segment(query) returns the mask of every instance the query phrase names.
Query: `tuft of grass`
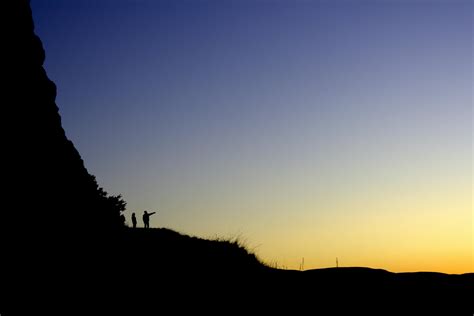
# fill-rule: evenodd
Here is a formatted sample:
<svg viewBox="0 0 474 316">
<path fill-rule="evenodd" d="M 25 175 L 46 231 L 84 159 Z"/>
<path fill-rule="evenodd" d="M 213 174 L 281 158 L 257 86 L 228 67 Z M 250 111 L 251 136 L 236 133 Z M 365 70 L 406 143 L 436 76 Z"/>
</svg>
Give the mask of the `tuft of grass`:
<svg viewBox="0 0 474 316">
<path fill-rule="evenodd" d="M 231 249 L 233 249 L 236 253 L 240 253 L 243 256 L 251 258 L 251 260 L 255 261 L 259 264 L 265 267 L 268 265 L 256 255 L 256 250 L 257 246 L 250 248 L 248 239 L 240 233 L 239 234 L 233 235 L 226 237 L 216 235 L 211 239 L 207 239 L 210 241 L 219 243 L 223 245 L 227 245 Z"/>
<path fill-rule="evenodd" d="M 271 260 L 273 261 L 265 262 L 261 263 L 263 264 L 267 267 L 272 269 L 283 270 L 288 270 L 288 266 L 281 264 L 276 260 Z"/>
</svg>

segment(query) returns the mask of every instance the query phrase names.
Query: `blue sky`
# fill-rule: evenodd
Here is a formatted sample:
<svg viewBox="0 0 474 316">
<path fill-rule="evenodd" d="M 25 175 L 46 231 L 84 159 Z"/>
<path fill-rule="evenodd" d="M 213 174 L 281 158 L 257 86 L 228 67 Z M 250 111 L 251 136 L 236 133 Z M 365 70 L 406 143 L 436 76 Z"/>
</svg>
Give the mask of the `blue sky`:
<svg viewBox="0 0 474 316">
<path fill-rule="evenodd" d="M 307 268 L 330 266 L 337 255 L 344 264 L 380 267 L 395 270 L 431 270 L 457 272 L 472 270 L 472 1 L 150 1 L 146 0 L 88 1 L 31 0 L 36 28 L 46 50 L 45 70 L 58 87 L 57 101 L 66 133 L 80 151 L 88 169 L 108 192 L 123 195 L 128 203 L 127 219 L 132 212 L 157 211 L 150 221 L 153 227 L 168 227 L 203 237 L 242 235 L 264 260 L 295 268 L 304 256 Z M 430 264 L 405 259 L 419 256 L 433 258 Z"/>
</svg>

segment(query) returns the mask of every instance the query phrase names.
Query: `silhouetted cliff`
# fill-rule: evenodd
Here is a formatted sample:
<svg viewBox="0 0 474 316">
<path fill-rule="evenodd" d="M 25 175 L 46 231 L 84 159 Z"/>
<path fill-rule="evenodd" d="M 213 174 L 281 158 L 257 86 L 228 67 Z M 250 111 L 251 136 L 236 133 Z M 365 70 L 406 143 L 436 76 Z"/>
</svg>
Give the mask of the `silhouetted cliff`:
<svg viewBox="0 0 474 316">
<path fill-rule="evenodd" d="M 29 2 L 25 0 L 9 1 L 12 10 L 6 13 L 13 16 L 10 35 L 3 43 L 7 58 L 6 78 L 8 79 L 7 93 L 9 97 L 8 109 L 12 112 L 9 116 L 11 123 L 8 134 L 9 142 L 8 151 L 10 179 L 9 188 L 15 197 L 13 205 L 15 212 L 11 212 L 17 230 L 46 230 L 55 235 L 61 233 L 72 239 L 77 234 L 84 235 L 86 229 L 88 234 L 100 231 L 109 230 L 120 226 L 120 212 L 115 208 L 108 205 L 108 194 L 99 187 L 95 179 L 86 169 L 83 161 L 71 141 L 67 139 L 55 101 L 56 95 L 56 86 L 47 76 L 43 66 L 45 55 L 40 39 L 34 34 L 34 27 Z"/>
<path fill-rule="evenodd" d="M 3 284 L 10 293 L 17 291 L 23 295 L 37 282 L 60 280 L 61 271 L 71 271 L 73 267 L 80 266 L 82 260 L 99 249 L 120 226 L 120 211 L 113 204 L 105 191 L 98 187 L 96 180 L 86 169 L 83 161 L 62 127 L 58 108 L 55 103 L 56 86 L 48 77 L 43 66 L 45 55 L 40 39 L 35 35 L 31 9 L 28 0 L 8 0 L 2 2 L 1 18 L 2 22 L 2 118 L 4 145 L 2 152 L 4 165 L 4 190 L 0 224 L 2 247 Z"/>
</svg>

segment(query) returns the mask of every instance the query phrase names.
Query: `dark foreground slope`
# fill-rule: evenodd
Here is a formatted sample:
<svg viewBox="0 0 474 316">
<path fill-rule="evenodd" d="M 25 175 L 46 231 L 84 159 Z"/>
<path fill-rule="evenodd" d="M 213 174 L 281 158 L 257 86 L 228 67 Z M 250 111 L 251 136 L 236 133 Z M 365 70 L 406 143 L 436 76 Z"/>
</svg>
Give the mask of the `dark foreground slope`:
<svg viewBox="0 0 474 316">
<path fill-rule="evenodd" d="M 237 242 L 217 240 L 208 240 L 184 235 L 168 229 L 136 229 L 124 228 L 102 253 L 87 254 L 79 264 L 70 267 L 68 271 L 47 271 L 46 280 L 43 284 L 28 283 L 20 296 L 3 295 L 0 307 L 3 315 L 29 315 L 32 309 L 39 314 L 57 315 L 72 314 L 112 314 L 116 313 L 133 315 L 178 314 L 232 315 L 237 314 L 293 314 L 310 312 L 314 315 L 340 315 L 349 313 L 377 315 L 395 313 L 405 315 L 472 315 L 474 309 L 471 298 L 474 291 L 474 274 L 450 275 L 439 273 L 393 273 L 383 270 L 364 268 L 333 268 L 302 271 L 273 269 L 261 263 L 256 257 Z"/>
<path fill-rule="evenodd" d="M 137 300 L 144 299 L 164 307 L 176 299 L 183 300 L 183 304 L 170 304 L 176 309 L 212 312 L 219 314 L 229 314 L 231 310 L 246 312 L 283 312 L 312 311 L 312 314 L 329 314 L 323 310 L 327 310 L 334 314 L 355 313 L 376 314 L 395 312 L 406 315 L 415 314 L 434 314 L 443 313 L 454 315 L 468 313 L 469 316 L 474 310 L 470 297 L 474 292 L 474 274 L 454 275 L 427 272 L 411 273 L 393 273 L 383 270 L 364 268 L 333 268 L 302 271 L 272 269 L 260 263 L 254 255 L 235 242 L 216 241 L 206 240 L 179 234 L 168 229 L 135 230 L 127 228 L 122 236 L 121 247 L 126 251 L 122 260 L 128 268 L 124 276 L 129 277 L 135 275 L 139 280 L 130 279 L 121 284 L 127 289 L 133 288 L 136 283 L 143 287 L 134 292 Z"/>
<path fill-rule="evenodd" d="M 118 309 L 123 313 L 135 315 L 163 314 L 215 314 L 220 315 L 237 314 L 310 312 L 315 315 L 358 313 L 369 314 L 379 314 L 396 313 L 406 315 L 445 314 L 454 315 L 472 315 L 474 308 L 470 299 L 474 291 L 474 274 L 450 275 L 439 273 L 393 273 L 383 270 L 356 267 L 350 268 L 332 268 L 303 271 L 273 269 L 261 263 L 255 256 L 236 241 L 208 240 L 184 235 L 168 229 L 138 229 L 124 228 L 104 254 L 90 258 L 96 264 L 86 269 L 82 279 L 66 286 L 67 296 L 60 301 L 81 311 L 107 312 Z M 56 299 L 39 302 L 50 310 Z M 58 293 L 43 292 L 48 297 L 56 297 Z"/>
<path fill-rule="evenodd" d="M 393 273 L 382 270 L 363 268 L 333 268 L 304 271 L 282 270 L 270 268 L 259 262 L 256 257 L 236 242 L 214 241 L 183 235 L 168 229 L 133 229 L 125 228 L 102 254 L 98 253 L 87 255 L 81 262 L 87 261 L 92 264 L 71 266 L 69 271 L 48 272 L 47 278 L 50 282 L 39 284 L 28 284 L 23 296 L 8 296 L 1 315 L 27 315 L 31 307 L 40 314 L 53 314 L 64 315 L 64 313 L 107 314 L 117 313 L 134 315 L 173 314 L 196 314 L 217 315 L 287 313 L 296 314 L 310 311 L 314 315 L 340 315 L 349 313 L 377 315 L 395 313 L 405 315 L 472 315 L 474 309 L 471 296 L 474 291 L 474 274 L 452 275 L 437 273 Z"/>
<path fill-rule="evenodd" d="M 333 314 L 361 312 L 372 314 L 395 312 L 407 315 L 412 314 L 445 313 L 454 315 L 467 313 L 469 316 L 474 310 L 470 297 L 474 292 L 474 274 L 454 275 L 427 272 L 411 273 L 392 273 L 384 270 L 354 267 L 350 268 L 333 268 L 302 271 L 273 269 L 261 263 L 256 257 L 237 242 L 215 241 L 186 236 L 167 229 L 125 229 L 121 241 L 121 248 L 127 251 L 121 261 L 131 268 L 123 275 L 128 276 L 145 277 L 141 280 L 130 279 L 121 284 L 127 289 L 133 288 L 136 283 L 144 287 L 133 293 L 138 300 L 145 298 L 151 302 L 164 306 L 178 298 L 186 303 L 176 305 L 172 303 L 173 308 L 212 311 L 220 315 L 223 310 L 278 312 L 314 311 L 314 314 L 328 314 L 322 310 L 331 310 Z M 143 286 L 150 283 L 151 287 Z"/>
</svg>

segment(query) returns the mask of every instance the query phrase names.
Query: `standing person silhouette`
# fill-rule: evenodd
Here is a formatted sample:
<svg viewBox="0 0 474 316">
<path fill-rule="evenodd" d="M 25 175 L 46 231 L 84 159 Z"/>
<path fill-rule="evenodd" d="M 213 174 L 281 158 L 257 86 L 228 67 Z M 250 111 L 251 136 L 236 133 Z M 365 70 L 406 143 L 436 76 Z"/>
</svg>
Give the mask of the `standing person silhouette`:
<svg viewBox="0 0 474 316">
<path fill-rule="evenodd" d="M 132 213 L 132 216 L 131 216 L 133 228 L 136 228 L 137 223 L 137 219 L 136 218 L 135 213 Z"/>
<path fill-rule="evenodd" d="M 146 213 L 148 212 L 146 211 L 144 211 L 143 218 L 144 226 L 145 228 L 149 228 L 149 217 L 157 212 Z"/>
</svg>

